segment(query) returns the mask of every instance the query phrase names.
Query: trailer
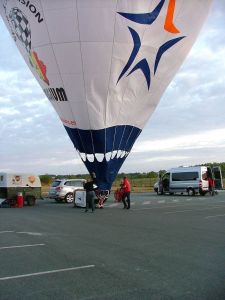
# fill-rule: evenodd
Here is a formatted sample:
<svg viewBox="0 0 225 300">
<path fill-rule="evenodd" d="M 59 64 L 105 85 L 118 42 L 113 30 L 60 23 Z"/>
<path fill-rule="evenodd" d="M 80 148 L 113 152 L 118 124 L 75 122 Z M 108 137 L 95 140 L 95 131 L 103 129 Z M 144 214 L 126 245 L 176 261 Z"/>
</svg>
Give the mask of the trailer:
<svg viewBox="0 0 225 300">
<path fill-rule="evenodd" d="M 27 205 L 31 206 L 35 205 L 36 199 L 41 198 L 41 184 L 39 176 L 32 174 L 7 173 L 0 172 L 0 199 L 6 199 L 9 204 L 10 202 L 11 206 L 15 205 L 18 194 L 22 194 L 24 201 Z"/>
</svg>

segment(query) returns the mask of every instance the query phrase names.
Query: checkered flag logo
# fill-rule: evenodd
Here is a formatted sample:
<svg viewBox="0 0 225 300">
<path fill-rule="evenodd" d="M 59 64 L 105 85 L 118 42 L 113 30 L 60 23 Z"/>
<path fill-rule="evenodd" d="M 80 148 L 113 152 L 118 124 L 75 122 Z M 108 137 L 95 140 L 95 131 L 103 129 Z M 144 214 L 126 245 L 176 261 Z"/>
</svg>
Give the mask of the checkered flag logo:
<svg viewBox="0 0 225 300">
<path fill-rule="evenodd" d="M 26 17 L 22 12 L 22 11 L 15 7 L 11 9 L 9 16 L 13 30 L 15 35 L 23 44 L 27 52 L 30 53 L 31 49 L 31 32 L 29 23 Z"/>
</svg>

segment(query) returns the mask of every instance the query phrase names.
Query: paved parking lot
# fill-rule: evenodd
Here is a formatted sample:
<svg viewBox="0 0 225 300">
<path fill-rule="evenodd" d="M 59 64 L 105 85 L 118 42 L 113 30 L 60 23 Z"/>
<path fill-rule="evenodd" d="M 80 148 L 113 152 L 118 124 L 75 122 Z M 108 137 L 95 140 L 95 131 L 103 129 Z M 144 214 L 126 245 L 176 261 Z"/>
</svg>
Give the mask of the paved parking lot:
<svg viewBox="0 0 225 300">
<path fill-rule="evenodd" d="M 83 209 L 73 208 L 73 205 L 54 203 L 51 199 L 39 200 L 35 207 L 25 207 L 21 209 L 0 209 L 0 300 L 29 299 L 109 299 L 113 300 L 122 299 L 172 299 L 225 300 L 225 192 L 214 197 L 158 196 L 152 193 L 132 194 L 132 210 L 124 210 L 121 203 L 114 203 L 112 198 L 108 200 L 104 210 L 97 209 L 94 213 L 84 213 Z"/>
</svg>

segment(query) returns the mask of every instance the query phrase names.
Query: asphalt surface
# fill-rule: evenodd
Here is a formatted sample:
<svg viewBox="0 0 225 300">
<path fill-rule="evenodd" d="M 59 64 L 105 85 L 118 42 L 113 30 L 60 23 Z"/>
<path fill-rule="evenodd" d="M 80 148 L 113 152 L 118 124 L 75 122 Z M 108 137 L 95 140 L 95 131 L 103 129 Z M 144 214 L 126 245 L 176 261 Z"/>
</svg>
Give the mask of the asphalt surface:
<svg viewBox="0 0 225 300">
<path fill-rule="evenodd" d="M 0 208 L 0 300 L 52 299 L 57 300 L 68 299 L 125 300 L 144 299 L 221 300 L 225 300 L 225 191 L 213 197 L 166 196 L 158 196 L 152 193 L 132 194 L 132 206 L 130 210 L 122 210 L 122 204 L 113 202 L 112 198 L 108 200 L 104 209 L 86 213 L 80 208 L 74 208 L 72 204 L 59 204 L 47 199 L 38 201 L 36 207 L 12 208 Z"/>
</svg>

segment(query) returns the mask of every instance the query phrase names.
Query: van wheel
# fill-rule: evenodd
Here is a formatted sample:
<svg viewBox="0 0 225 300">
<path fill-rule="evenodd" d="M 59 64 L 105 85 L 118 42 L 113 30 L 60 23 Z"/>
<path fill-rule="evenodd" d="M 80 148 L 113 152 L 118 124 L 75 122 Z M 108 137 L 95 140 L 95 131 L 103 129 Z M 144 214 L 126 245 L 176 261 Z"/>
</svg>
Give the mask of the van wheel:
<svg viewBox="0 0 225 300">
<path fill-rule="evenodd" d="M 194 196 L 195 194 L 195 190 L 193 188 L 189 188 L 187 191 L 189 196 Z"/>
<path fill-rule="evenodd" d="M 72 203 L 74 199 L 73 194 L 74 193 L 68 193 L 65 197 L 65 202 L 68 203 Z"/>
<path fill-rule="evenodd" d="M 157 191 L 157 195 L 163 195 L 164 194 L 163 189 L 159 190 L 158 188 Z"/>
<path fill-rule="evenodd" d="M 34 206 L 35 204 L 36 199 L 35 198 L 34 196 L 28 196 L 27 198 L 26 196 L 26 201 L 29 207 L 30 206 Z"/>
</svg>

